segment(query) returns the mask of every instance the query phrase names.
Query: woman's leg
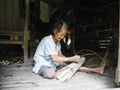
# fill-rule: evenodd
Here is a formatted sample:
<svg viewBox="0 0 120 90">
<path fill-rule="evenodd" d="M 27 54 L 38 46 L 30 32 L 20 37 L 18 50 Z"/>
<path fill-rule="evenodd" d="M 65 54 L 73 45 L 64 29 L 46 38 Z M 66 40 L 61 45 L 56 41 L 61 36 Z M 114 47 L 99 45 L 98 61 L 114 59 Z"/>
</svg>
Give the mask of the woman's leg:
<svg viewBox="0 0 120 90">
<path fill-rule="evenodd" d="M 44 78 L 52 79 L 55 78 L 55 72 L 56 68 L 54 67 L 42 66 L 41 67 L 39 71 L 39 75 L 43 77 Z"/>
<path fill-rule="evenodd" d="M 84 67 L 80 67 L 79 71 L 80 70 L 83 70 L 95 72 L 101 74 L 105 73 L 104 72 L 104 68 L 106 64 L 104 62 L 100 67 L 92 68 Z"/>
</svg>

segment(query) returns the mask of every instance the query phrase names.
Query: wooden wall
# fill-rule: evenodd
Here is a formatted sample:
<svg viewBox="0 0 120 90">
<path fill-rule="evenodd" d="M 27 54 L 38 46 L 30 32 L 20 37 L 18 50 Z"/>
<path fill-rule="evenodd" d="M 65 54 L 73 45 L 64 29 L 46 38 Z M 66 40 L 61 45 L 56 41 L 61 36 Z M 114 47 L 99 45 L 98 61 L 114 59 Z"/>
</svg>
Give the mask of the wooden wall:
<svg viewBox="0 0 120 90">
<path fill-rule="evenodd" d="M 50 8 L 48 4 L 42 1 L 40 1 L 40 20 L 41 18 L 42 22 L 44 22 L 48 23 L 49 21 L 49 8 Z"/>
<path fill-rule="evenodd" d="M 19 5 L 20 1 L 21 0 L 0 0 L 0 30 L 17 30 L 15 29 L 19 30 L 23 30 L 24 26 L 24 19 L 20 14 L 20 3 Z"/>
</svg>

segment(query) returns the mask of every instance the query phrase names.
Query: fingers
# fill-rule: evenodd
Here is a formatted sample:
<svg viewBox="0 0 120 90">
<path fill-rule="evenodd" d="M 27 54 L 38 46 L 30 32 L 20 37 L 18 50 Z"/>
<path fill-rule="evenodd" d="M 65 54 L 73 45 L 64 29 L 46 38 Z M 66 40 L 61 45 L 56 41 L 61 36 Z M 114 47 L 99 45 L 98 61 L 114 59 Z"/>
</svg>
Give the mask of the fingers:
<svg viewBox="0 0 120 90">
<path fill-rule="evenodd" d="M 73 55 L 73 61 L 75 62 L 79 62 L 80 60 L 80 56 L 79 55 L 75 55 L 74 57 Z"/>
<path fill-rule="evenodd" d="M 78 55 L 74 55 L 76 56 L 68 57 L 68 61 L 77 62 L 81 61 L 80 60 L 80 56 Z"/>
</svg>

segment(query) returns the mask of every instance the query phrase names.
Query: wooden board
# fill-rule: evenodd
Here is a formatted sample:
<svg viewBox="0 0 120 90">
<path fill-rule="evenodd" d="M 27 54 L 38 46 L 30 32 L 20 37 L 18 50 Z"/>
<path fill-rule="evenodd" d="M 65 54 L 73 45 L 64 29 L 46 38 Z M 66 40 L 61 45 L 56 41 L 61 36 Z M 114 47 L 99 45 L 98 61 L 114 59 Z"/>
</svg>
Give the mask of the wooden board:
<svg viewBox="0 0 120 90">
<path fill-rule="evenodd" d="M 80 61 L 77 63 L 72 63 L 61 69 L 56 73 L 56 78 L 61 81 L 66 81 L 70 79 L 76 72 L 84 62 L 85 61 L 85 57 L 81 57 Z"/>
</svg>

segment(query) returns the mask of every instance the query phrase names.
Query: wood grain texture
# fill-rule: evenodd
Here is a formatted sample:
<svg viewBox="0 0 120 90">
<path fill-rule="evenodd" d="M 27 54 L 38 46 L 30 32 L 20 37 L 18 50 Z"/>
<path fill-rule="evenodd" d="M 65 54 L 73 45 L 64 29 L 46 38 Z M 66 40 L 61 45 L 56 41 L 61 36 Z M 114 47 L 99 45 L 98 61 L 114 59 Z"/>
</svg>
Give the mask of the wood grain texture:
<svg viewBox="0 0 120 90">
<path fill-rule="evenodd" d="M 82 57 L 78 63 L 72 63 L 61 69 L 56 73 L 56 78 L 61 81 L 66 81 L 70 79 L 76 72 L 84 62 L 85 61 L 85 57 Z"/>
</svg>

